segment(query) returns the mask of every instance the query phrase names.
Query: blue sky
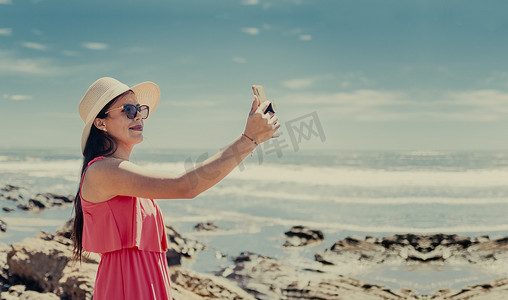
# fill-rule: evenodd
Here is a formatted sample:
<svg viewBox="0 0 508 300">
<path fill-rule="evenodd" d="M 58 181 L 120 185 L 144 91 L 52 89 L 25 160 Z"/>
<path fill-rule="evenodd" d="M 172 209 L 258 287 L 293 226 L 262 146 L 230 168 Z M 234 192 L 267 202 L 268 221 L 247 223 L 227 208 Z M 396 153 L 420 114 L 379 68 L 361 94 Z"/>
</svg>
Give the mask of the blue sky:
<svg viewBox="0 0 508 300">
<path fill-rule="evenodd" d="M 146 125 L 143 147 L 217 149 L 226 145 L 242 132 L 252 99 L 251 84 L 263 84 L 269 98 L 278 104 L 280 121 L 286 122 L 316 111 L 326 136 L 324 143 L 318 138 L 308 140 L 300 149 L 357 150 L 508 150 L 508 31 L 507 4 L 502 1 L 420 1 L 374 0 L 370 1 L 294 0 L 105 1 L 21 0 L 0 0 L 0 99 L 3 108 L 2 147 L 50 146 L 79 148 L 82 123 L 77 111 L 79 101 L 90 84 L 101 76 L 112 76 L 130 85 L 149 80 L 158 84 L 162 93 L 161 103 Z M 283 127 L 283 137 L 289 138 Z"/>
</svg>

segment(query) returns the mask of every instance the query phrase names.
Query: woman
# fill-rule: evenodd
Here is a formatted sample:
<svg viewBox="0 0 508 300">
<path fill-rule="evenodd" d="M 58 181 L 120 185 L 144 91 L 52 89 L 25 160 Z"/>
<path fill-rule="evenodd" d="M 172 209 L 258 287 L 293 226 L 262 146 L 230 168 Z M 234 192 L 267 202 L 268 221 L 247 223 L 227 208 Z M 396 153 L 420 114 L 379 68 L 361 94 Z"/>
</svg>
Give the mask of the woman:
<svg viewBox="0 0 508 300">
<path fill-rule="evenodd" d="M 160 96 L 159 88 L 153 83 L 145 82 L 130 88 L 113 78 L 101 78 L 91 85 L 79 105 L 80 116 L 85 123 L 81 145 L 84 158 L 80 186 L 75 199 L 74 245 L 76 258 L 81 259 L 82 251 L 101 253 L 101 260 L 97 274 L 94 292 L 94 300 L 111 299 L 172 299 L 166 257 L 167 243 L 163 217 L 157 203 L 152 199 L 191 199 L 216 184 L 228 174 L 259 144 L 271 138 L 280 126 L 277 122 L 278 118 L 271 113 L 264 113 L 269 103 L 261 103 L 255 96 L 243 133 L 229 146 L 193 169 L 181 175 L 176 175 L 143 169 L 128 160 L 134 146 L 142 141 L 144 121 L 157 106 Z"/>
</svg>

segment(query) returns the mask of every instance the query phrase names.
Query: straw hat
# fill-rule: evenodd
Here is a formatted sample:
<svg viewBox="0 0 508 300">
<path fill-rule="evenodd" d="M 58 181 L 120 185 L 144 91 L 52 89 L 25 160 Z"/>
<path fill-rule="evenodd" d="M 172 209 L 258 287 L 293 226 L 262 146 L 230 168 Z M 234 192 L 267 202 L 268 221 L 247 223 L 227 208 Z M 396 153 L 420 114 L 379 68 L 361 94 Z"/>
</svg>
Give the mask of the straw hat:
<svg viewBox="0 0 508 300">
<path fill-rule="evenodd" d="M 83 153 L 93 123 L 98 114 L 104 107 L 109 102 L 116 97 L 129 90 L 132 90 L 135 94 L 140 104 L 149 106 L 149 113 L 151 114 L 158 105 L 160 97 L 160 92 L 158 86 L 152 82 L 144 82 L 134 86 L 130 87 L 113 78 L 107 77 L 103 77 L 94 82 L 88 89 L 79 105 L 79 113 L 85 125 L 82 135 L 81 144 L 81 148 Z"/>
</svg>

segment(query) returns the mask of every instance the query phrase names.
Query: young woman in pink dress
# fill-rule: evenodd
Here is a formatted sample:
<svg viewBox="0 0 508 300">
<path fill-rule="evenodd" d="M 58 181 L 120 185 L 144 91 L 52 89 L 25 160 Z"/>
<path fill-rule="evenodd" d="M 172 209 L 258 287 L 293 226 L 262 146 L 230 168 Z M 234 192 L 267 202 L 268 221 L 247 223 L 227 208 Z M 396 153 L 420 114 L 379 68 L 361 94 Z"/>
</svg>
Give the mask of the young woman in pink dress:
<svg viewBox="0 0 508 300">
<path fill-rule="evenodd" d="M 179 175 L 145 169 L 130 162 L 129 157 L 134 146 L 142 141 L 144 121 L 158 105 L 160 94 L 158 87 L 154 83 L 146 82 L 130 87 L 112 78 L 105 77 L 98 80 L 91 85 L 79 105 L 79 113 L 85 124 L 81 144 L 84 158 L 80 185 L 75 201 L 74 243 L 76 258 L 80 260 L 83 251 L 101 253 L 101 259 L 95 283 L 94 300 L 129 299 L 172 299 L 166 257 L 167 243 L 163 217 L 155 199 L 191 199 L 218 183 L 238 165 L 259 144 L 271 138 L 280 126 L 274 113 L 264 113 L 270 102 L 261 103 L 255 96 L 243 133 L 226 148 L 193 169 Z"/>
</svg>

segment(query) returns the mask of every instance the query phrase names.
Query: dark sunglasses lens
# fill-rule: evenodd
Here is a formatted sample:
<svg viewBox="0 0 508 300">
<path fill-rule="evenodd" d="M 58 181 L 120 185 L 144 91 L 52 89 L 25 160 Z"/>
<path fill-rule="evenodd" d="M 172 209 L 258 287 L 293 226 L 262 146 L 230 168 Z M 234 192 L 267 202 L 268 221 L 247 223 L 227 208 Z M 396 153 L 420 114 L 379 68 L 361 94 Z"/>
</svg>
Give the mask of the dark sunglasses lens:
<svg viewBox="0 0 508 300">
<path fill-rule="evenodd" d="M 133 105 L 125 105 L 124 107 L 126 114 L 129 119 L 134 119 L 137 113 L 137 108 Z"/>
<path fill-rule="evenodd" d="M 147 119 L 147 118 L 149 114 L 149 107 L 146 105 L 142 105 L 144 106 L 139 107 L 140 117 L 141 115 L 142 119 Z"/>
</svg>

